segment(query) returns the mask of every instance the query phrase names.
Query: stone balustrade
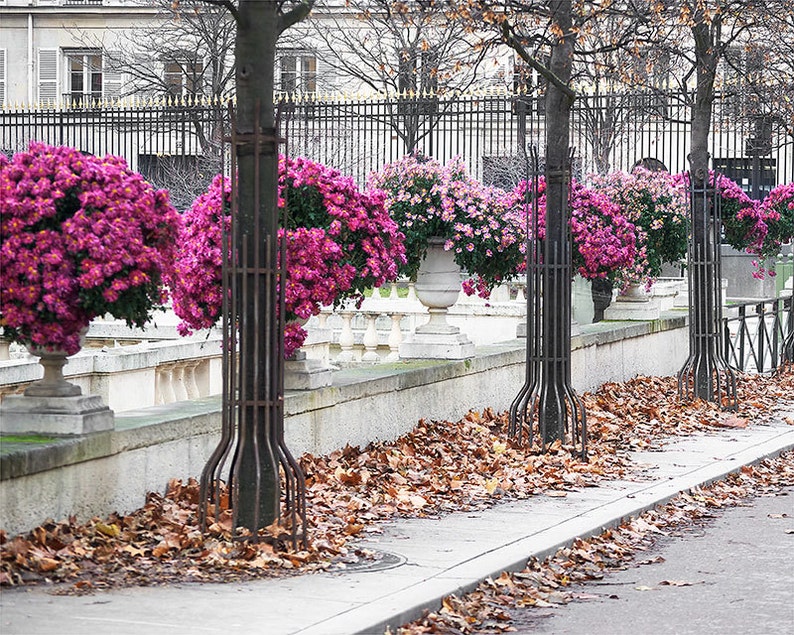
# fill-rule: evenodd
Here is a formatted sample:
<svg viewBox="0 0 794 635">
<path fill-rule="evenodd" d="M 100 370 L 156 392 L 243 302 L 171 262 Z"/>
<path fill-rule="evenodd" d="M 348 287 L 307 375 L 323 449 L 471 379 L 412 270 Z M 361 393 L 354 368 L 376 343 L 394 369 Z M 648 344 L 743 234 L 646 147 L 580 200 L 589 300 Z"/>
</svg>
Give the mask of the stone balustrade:
<svg viewBox="0 0 794 635">
<path fill-rule="evenodd" d="M 198 337 L 163 341 L 131 340 L 127 345 L 114 345 L 113 340 L 92 337 L 90 330 L 85 348 L 70 358 L 64 370 L 65 379 L 81 388 L 83 394 L 99 395 L 112 411 L 119 412 L 199 398 L 220 393 L 222 384 L 221 369 L 222 365 L 220 337 L 216 334 L 203 338 Z M 0 400 L 9 395 L 22 393 L 28 385 L 41 378 L 42 370 L 37 358 L 17 349 L 12 358 L 0 361 Z"/>
<path fill-rule="evenodd" d="M 399 294 L 397 284 L 391 285 L 387 296 L 377 290 L 357 308 L 349 303 L 335 309 L 328 307 L 308 322 L 306 326 L 309 336 L 303 348 L 309 358 L 322 359 L 338 367 L 394 362 L 399 360 L 399 346 L 417 327 L 428 320 L 428 310 L 417 299 L 412 283 L 404 283 L 407 293 Z M 519 324 L 525 320 L 526 312 L 525 283 L 518 281 L 495 288 L 488 300 L 467 296 L 461 292 L 458 302 L 448 311 L 447 322 L 461 329 L 477 347 L 515 338 Z"/>
<path fill-rule="evenodd" d="M 10 535 L 33 528 L 47 517 L 61 519 L 73 514 L 82 519 L 115 511 L 125 513 L 142 505 L 148 491 L 163 492 L 170 478 L 197 477 L 219 439 L 221 424 L 221 397 L 213 396 L 116 412 L 115 429 L 70 437 L 33 439 L 5 437 L 0 458 L 0 525 Z M 285 438 L 295 457 L 308 452 L 318 455 L 350 445 L 364 446 L 371 441 L 393 439 L 413 429 L 419 419 L 458 420 L 470 409 L 506 410 L 525 380 L 525 340 L 515 339 L 478 348 L 472 360 L 422 360 L 344 368 L 333 373 L 333 385 L 285 394 Z M 669 375 L 679 370 L 686 358 L 689 343 L 685 311 L 672 311 L 656 322 L 606 322 L 582 325 L 580 334 L 572 339 L 572 384 L 577 391 L 593 390 L 605 381 L 622 381 L 638 374 Z M 163 343 L 160 348 L 149 342 L 140 353 L 115 351 L 119 367 L 128 356 L 151 354 L 152 368 L 168 368 L 169 395 L 176 397 L 180 377 L 186 393 L 191 388 L 188 368 L 177 369 L 190 350 L 181 342 Z M 210 365 L 210 381 L 215 373 L 216 341 L 191 341 L 192 353 L 202 353 Z M 72 362 L 85 372 L 99 352 L 78 354 Z M 192 372 L 201 391 L 201 363 Z"/>
</svg>

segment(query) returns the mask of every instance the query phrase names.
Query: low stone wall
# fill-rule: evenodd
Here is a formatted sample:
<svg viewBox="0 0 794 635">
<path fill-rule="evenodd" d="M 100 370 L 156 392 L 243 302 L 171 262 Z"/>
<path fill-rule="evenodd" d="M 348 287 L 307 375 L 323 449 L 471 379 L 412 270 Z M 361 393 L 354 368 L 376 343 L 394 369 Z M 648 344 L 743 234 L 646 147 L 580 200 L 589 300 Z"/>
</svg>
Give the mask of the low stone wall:
<svg viewBox="0 0 794 635">
<path fill-rule="evenodd" d="M 0 527 L 13 534 L 28 530 L 47 518 L 61 519 L 73 514 L 82 519 L 115 511 L 127 512 L 144 504 L 146 491 L 163 491 L 171 478 L 197 477 L 220 435 L 220 398 L 215 396 L 117 413 L 115 430 L 69 439 L 33 439 L 6 437 L 0 446 Z M 334 373 L 333 385 L 318 390 L 289 392 L 285 398 L 285 431 L 288 445 L 297 457 L 306 452 L 318 454 L 349 445 L 364 445 L 373 440 L 391 440 L 412 429 L 419 419 L 458 420 L 470 409 L 506 410 L 525 380 L 525 341 L 517 339 L 478 348 L 476 358 L 462 361 L 422 360 L 344 369 Z M 577 391 L 593 390 L 606 381 L 622 381 L 638 374 L 671 375 L 683 365 L 689 349 L 685 315 L 678 310 L 652 322 L 609 322 L 583 326 L 572 342 L 572 382 Z"/>
</svg>

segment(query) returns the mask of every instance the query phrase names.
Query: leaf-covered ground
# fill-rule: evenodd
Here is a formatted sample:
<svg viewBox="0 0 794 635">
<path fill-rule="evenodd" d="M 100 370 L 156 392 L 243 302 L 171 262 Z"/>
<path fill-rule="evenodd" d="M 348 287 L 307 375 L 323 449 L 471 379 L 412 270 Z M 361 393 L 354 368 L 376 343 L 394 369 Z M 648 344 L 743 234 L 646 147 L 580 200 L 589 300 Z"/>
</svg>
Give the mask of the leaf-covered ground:
<svg viewBox="0 0 794 635">
<path fill-rule="evenodd" d="M 324 456 L 306 455 L 300 458 L 307 480 L 307 511 L 310 542 L 308 550 L 293 550 L 282 528 L 272 526 L 259 544 L 231 540 L 231 517 L 228 511 L 202 535 L 198 522 L 198 485 L 173 481 L 165 495 L 149 493 L 145 506 L 132 513 L 78 523 L 73 519 L 46 523 L 24 535 L 8 537 L 0 530 L 0 585 L 51 584 L 57 593 L 78 593 L 119 586 L 163 584 L 178 581 L 233 581 L 330 568 L 368 556 L 356 549 L 354 536 L 379 531 L 381 522 L 395 517 L 439 515 L 496 504 L 500 501 L 542 495 L 560 496 L 576 488 L 597 486 L 603 479 L 642 478 L 641 467 L 631 463 L 629 451 L 660 448 L 671 436 L 708 433 L 718 428 L 754 426 L 774 415 L 774 409 L 794 397 L 794 372 L 771 377 L 743 376 L 739 378 L 739 411 L 729 414 L 706 402 L 680 403 L 674 378 L 639 377 L 624 383 L 607 383 L 598 392 L 583 394 L 589 430 L 588 459 L 582 462 L 572 448 L 557 444 L 546 453 L 519 446 L 508 438 L 506 413 L 470 411 L 461 421 L 420 421 L 413 431 L 394 441 L 371 444 L 363 449 L 349 447 Z"/>
</svg>

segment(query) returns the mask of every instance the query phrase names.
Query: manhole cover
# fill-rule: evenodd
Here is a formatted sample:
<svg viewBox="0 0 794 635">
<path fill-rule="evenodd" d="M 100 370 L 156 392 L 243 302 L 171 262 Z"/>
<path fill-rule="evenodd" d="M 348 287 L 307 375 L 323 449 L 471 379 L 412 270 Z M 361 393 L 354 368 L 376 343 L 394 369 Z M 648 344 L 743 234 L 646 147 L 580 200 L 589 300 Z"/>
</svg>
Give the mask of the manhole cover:
<svg viewBox="0 0 794 635">
<path fill-rule="evenodd" d="M 401 566 L 406 562 L 406 558 L 401 555 L 383 551 L 364 549 L 359 549 L 343 559 L 336 562 L 334 568 L 336 571 L 345 572 L 370 572 L 387 570 Z"/>
</svg>

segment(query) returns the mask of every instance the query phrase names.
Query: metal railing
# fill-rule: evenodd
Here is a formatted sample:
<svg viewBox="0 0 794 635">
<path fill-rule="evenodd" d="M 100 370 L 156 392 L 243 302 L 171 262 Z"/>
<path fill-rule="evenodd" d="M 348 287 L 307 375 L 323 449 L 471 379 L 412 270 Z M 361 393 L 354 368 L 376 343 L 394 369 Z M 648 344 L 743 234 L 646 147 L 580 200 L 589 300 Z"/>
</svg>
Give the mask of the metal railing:
<svg viewBox="0 0 794 635">
<path fill-rule="evenodd" d="M 487 183 L 509 187 L 524 178 L 523 152 L 529 144 L 544 149 L 545 123 L 544 95 L 511 93 L 492 89 L 459 94 L 431 95 L 281 95 L 282 128 L 290 156 L 304 156 L 337 169 L 363 184 L 368 174 L 414 150 L 443 161 L 459 155 L 475 177 Z M 220 139 L 229 132 L 227 110 L 222 103 L 178 98 L 92 102 L 88 108 L 8 105 L 0 109 L 0 152 L 11 154 L 26 148 L 30 140 L 72 146 L 93 154 L 116 154 L 124 157 L 131 167 L 160 186 L 172 188 L 197 179 L 184 175 L 189 169 L 204 175 L 207 185 L 214 169 L 220 169 Z M 577 149 L 572 175 L 579 180 L 588 174 L 630 169 L 638 162 L 664 167 L 673 174 L 687 169 L 690 137 L 689 94 L 654 95 L 634 93 L 580 95 L 573 106 L 571 145 Z M 762 157 L 752 143 L 756 122 L 752 114 L 738 111 L 728 98 L 715 102 L 710 151 L 715 168 L 738 182 L 750 193 L 754 187 L 761 195 L 777 184 L 794 181 L 794 141 L 781 126 L 772 126 Z"/>
<path fill-rule="evenodd" d="M 737 370 L 754 373 L 773 373 L 783 365 L 791 365 L 794 361 L 794 296 L 776 298 L 750 301 L 734 305 L 728 308 L 736 315 L 723 318 L 724 338 L 724 346 L 728 363 Z"/>
</svg>

